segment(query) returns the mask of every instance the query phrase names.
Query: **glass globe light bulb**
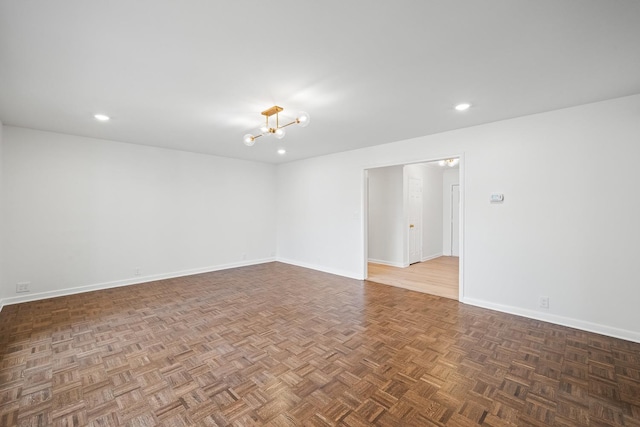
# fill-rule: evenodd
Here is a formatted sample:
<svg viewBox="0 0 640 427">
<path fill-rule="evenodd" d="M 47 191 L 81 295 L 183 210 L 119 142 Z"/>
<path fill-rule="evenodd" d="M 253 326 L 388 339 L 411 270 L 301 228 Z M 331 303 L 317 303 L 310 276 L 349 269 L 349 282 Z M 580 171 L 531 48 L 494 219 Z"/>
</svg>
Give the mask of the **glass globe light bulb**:
<svg viewBox="0 0 640 427">
<path fill-rule="evenodd" d="M 254 136 L 250 134 L 246 134 L 243 138 L 243 141 L 246 146 L 253 146 L 255 143 L 255 138 Z"/>
<path fill-rule="evenodd" d="M 296 120 L 297 124 L 301 127 L 307 127 L 310 122 L 310 117 L 308 113 L 304 112 L 300 112 Z"/>
<path fill-rule="evenodd" d="M 274 134 L 276 138 L 281 139 L 285 136 L 285 130 L 281 128 L 280 128 L 276 130 Z"/>
<path fill-rule="evenodd" d="M 264 124 L 260 127 L 260 131 L 264 134 L 268 133 L 269 129 L 269 127 L 265 124 Z"/>
</svg>

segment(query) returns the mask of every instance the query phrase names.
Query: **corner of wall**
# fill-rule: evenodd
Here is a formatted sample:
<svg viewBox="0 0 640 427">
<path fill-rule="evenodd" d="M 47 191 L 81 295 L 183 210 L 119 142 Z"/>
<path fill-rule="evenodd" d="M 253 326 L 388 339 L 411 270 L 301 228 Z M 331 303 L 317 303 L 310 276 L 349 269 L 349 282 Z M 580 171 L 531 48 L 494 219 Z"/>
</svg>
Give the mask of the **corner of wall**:
<svg viewBox="0 0 640 427">
<path fill-rule="evenodd" d="M 276 261 L 282 263 L 296 266 L 331 274 L 358 280 L 366 280 L 362 273 L 357 273 L 352 271 L 348 271 L 339 269 L 329 268 L 319 265 L 283 258 L 276 258 Z"/>
<path fill-rule="evenodd" d="M 4 238 L 4 204 L 3 173 L 4 168 L 3 161 L 4 163 L 3 150 L 3 139 L 4 129 L 2 121 L 0 119 L 0 311 L 2 310 L 5 284 L 4 283 L 4 251 L 3 246 Z"/>
</svg>

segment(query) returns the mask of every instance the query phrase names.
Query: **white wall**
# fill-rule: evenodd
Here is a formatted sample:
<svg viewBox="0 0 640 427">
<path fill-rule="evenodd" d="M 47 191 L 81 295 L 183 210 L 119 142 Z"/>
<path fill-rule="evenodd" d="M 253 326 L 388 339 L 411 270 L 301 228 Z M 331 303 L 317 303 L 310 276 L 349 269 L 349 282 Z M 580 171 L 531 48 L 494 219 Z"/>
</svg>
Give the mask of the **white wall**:
<svg viewBox="0 0 640 427">
<path fill-rule="evenodd" d="M 463 226 L 463 301 L 474 304 L 640 341 L 640 288 L 637 284 L 640 273 L 637 244 L 640 239 L 640 193 L 636 189 L 640 175 L 640 95 L 628 97 L 462 129 L 450 132 L 280 165 L 277 171 L 278 193 L 278 259 L 358 278 L 363 277 L 365 267 L 363 241 L 363 169 L 463 155 L 461 165 Z M 505 193 L 504 204 L 490 204 L 487 199 L 492 192 Z M 550 309 L 539 308 L 539 296 L 550 297 Z"/>
<path fill-rule="evenodd" d="M 3 254 L 4 242 L 4 233 L 2 224 L 4 223 L 3 218 L 4 193 L 3 190 L 3 142 L 4 126 L 0 120 L 0 311 L 3 306 L 3 300 L 2 296 L 9 291 L 6 288 L 7 285 L 2 281 L 4 266 L 4 258 Z"/>
<path fill-rule="evenodd" d="M 451 209 L 452 205 L 451 192 L 451 186 L 455 184 L 459 184 L 459 168 L 454 169 L 446 169 L 443 171 L 442 192 L 443 197 L 442 214 L 442 232 L 443 254 L 448 255 L 452 255 L 451 250 Z"/>
<path fill-rule="evenodd" d="M 369 204 L 368 217 L 368 261 L 401 267 L 404 265 L 403 259 L 404 255 L 404 241 L 403 234 L 404 230 L 403 187 L 403 166 L 394 166 L 390 167 L 371 169 L 368 173 L 368 200 Z"/>
<path fill-rule="evenodd" d="M 25 129 L 5 126 L 3 143 L 4 211 L 4 268 L 0 298 L 5 304 L 42 297 L 149 280 L 271 260 L 275 255 L 275 166 L 266 164 Z M 15 295 L 15 283 L 30 281 L 30 294 Z"/>
<path fill-rule="evenodd" d="M 277 166 L 277 177 L 278 198 L 277 205 L 277 257 L 279 261 L 311 268 L 345 276 L 362 278 L 365 260 L 363 206 L 365 199 L 364 170 L 353 166 L 358 161 L 357 150 L 332 156 L 312 158 L 304 161 L 287 163 Z"/>
</svg>

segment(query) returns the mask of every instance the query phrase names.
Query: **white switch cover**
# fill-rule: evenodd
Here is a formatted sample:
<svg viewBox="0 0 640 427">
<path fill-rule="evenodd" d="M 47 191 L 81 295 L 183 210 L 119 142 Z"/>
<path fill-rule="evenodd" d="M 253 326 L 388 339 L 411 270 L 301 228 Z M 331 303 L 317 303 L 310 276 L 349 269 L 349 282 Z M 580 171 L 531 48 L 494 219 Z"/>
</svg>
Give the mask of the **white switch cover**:
<svg viewBox="0 0 640 427">
<path fill-rule="evenodd" d="M 30 282 L 20 282 L 16 284 L 16 293 L 21 293 L 28 292 L 30 291 L 29 286 L 32 283 Z"/>
</svg>

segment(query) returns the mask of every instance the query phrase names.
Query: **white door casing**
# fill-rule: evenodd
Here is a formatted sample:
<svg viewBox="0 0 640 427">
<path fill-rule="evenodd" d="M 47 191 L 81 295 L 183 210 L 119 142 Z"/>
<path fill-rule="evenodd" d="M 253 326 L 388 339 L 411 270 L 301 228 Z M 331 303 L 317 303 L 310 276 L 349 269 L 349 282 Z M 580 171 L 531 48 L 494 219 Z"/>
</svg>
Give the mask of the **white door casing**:
<svg viewBox="0 0 640 427">
<path fill-rule="evenodd" d="M 423 184 L 420 178 L 409 178 L 408 193 L 408 231 L 409 253 L 409 264 L 420 262 L 422 259 L 422 196 Z"/>
<path fill-rule="evenodd" d="M 459 213 L 460 199 L 459 184 L 453 184 L 451 187 L 451 250 L 451 256 L 459 256 L 459 219 L 460 215 Z"/>
</svg>

